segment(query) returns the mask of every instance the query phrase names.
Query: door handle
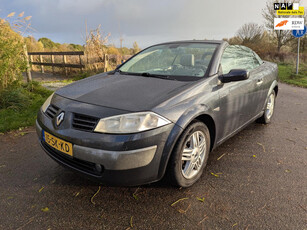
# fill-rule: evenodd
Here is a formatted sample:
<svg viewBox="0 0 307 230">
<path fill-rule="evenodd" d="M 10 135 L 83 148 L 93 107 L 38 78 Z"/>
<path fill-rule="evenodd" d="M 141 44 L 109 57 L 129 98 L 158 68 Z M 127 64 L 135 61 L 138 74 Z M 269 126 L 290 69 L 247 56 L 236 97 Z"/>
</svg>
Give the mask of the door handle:
<svg viewBox="0 0 307 230">
<path fill-rule="evenodd" d="M 263 78 L 259 78 L 257 81 L 258 82 L 255 84 L 260 85 L 263 83 Z"/>
</svg>

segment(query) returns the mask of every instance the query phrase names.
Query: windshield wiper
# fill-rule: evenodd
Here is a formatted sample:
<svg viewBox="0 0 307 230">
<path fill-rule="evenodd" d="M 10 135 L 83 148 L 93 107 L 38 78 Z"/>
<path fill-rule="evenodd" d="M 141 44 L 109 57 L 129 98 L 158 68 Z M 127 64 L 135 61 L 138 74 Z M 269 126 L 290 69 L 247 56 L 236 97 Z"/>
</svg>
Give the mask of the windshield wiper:
<svg viewBox="0 0 307 230">
<path fill-rule="evenodd" d="M 114 73 L 118 73 L 122 75 L 134 75 L 131 73 L 122 71 L 119 69 L 118 69 L 114 71 Z"/>
<path fill-rule="evenodd" d="M 170 79 L 170 76 L 166 75 L 158 74 L 152 74 L 148 72 L 142 72 L 144 73 L 140 73 L 139 75 L 147 77 L 154 77 L 164 79 Z"/>
<path fill-rule="evenodd" d="M 154 77 L 164 79 L 168 79 L 177 80 L 174 78 L 170 78 L 170 76 L 168 75 L 157 74 L 153 74 L 148 72 L 139 73 L 129 72 L 124 72 L 119 69 L 118 69 L 114 71 L 114 73 L 118 73 L 124 75 L 135 75 L 147 77 Z"/>
<path fill-rule="evenodd" d="M 113 72 L 116 73 L 124 74 L 126 72 L 124 72 L 119 69 L 117 69 Z"/>
</svg>

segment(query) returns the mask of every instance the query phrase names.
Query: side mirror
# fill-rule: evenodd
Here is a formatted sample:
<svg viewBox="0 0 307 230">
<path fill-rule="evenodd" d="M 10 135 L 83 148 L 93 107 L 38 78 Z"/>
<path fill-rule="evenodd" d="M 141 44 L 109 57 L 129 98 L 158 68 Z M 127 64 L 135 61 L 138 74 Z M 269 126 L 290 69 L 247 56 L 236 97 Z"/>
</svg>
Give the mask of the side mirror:
<svg viewBox="0 0 307 230">
<path fill-rule="evenodd" d="M 243 69 L 232 69 L 228 74 L 224 74 L 220 76 L 219 75 L 219 80 L 223 83 L 227 83 L 229 82 L 245 80 L 249 78 L 249 72 Z"/>
</svg>

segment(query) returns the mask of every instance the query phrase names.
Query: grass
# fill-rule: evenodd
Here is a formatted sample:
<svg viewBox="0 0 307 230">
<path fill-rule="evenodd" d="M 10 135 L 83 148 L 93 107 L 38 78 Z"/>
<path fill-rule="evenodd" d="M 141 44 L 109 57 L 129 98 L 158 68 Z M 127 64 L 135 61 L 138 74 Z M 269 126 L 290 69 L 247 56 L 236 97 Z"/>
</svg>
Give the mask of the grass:
<svg viewBox="0 0 307 230">
<path fill-rule="evenodd" d="M 44 88 L 37 82 L 33 82 L 28 84 L 16 85 L 9 88 L 0 92 L 0 132 L 6 132 L 12 130 L 18 129 L 22 127 L 33 126 L 35 123 L 37 113 L 41 106 L 47 98 L 53 92 Z"/>
<path fill-rule="evenodd" d="M 300 73 L 296 75 L 295 72 L 295 67 L 294 65 L 281 63 L 281 64 L 278 65 L 279 73 L 279 80 L 282 82 L 302 87 L 307 88 L 307 66 L 305 65 L 300 65 L 299 72 Z"/>
</svg>

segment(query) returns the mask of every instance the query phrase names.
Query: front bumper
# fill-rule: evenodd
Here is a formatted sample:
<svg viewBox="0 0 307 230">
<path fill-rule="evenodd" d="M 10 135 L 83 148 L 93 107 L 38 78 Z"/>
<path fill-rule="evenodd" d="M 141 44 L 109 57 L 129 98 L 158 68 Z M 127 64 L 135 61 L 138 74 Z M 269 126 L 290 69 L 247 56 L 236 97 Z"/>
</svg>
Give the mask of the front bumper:
<svg viewBox="0 0 307 230">
<path fill-rule="evenodd" d="M 67 167 L 107 184 L 116 185 L 137 185 L 149 183 L 159 180 L 163 175 L 165 171 L 161 172 L 161 163 L 169 153 L 169 149 L 165 148 L 167 140 L 175 125 L 171 124 L 152 130 L 134 134 L 122 135 L 105 134 L 81 131 L 72 128 L 63 123 L 63 129 L 55 129 L 53 121 L 40 111 L 36 123 L 36 128 L 40 143 L 42 147 L 50 157 L 59 163 Z M 42 137 L 43 130 L 48 132 L 57 137 L 73 144 L 73 158 L 60 152 L 46 144 Z M 67 110 L 67 117 L 69 117 L 69 113 Z"/>
</svg>

